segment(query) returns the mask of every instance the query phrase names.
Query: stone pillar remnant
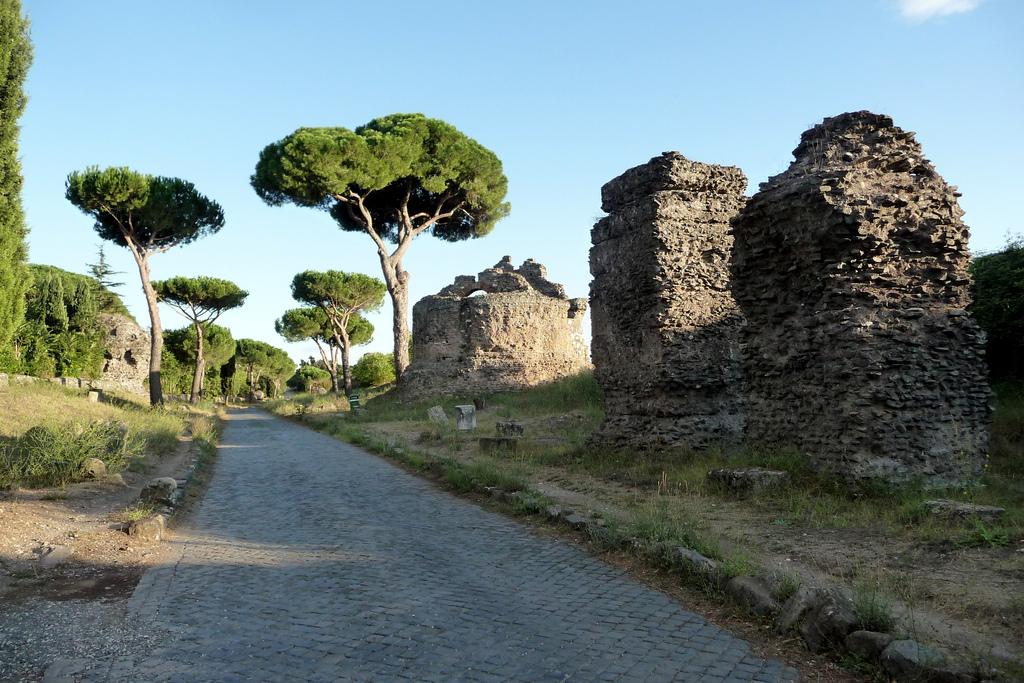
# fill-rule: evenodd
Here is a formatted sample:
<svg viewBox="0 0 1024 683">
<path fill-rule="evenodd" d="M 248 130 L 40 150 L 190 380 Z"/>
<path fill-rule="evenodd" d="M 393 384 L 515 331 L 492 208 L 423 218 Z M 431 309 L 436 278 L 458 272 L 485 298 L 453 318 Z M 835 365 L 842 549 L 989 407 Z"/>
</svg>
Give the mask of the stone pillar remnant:
<svg viewBox="0 0 1024 683">
<path fill-rule="evenodd" d="M 747 320 L 744 335 L 747 435 L 751 443 L 791 444 L 807 455 L 815 467 L 855 481 L 880 477 L 890 481 L 922 480 L 935 485 L 962 480 L 977 471 L 987 448 L 990 391 L 986 380 L 982 333 L 965 310 L 968 303 L 968 227 L 962 222 L 957 189 L 947 184 L 927 160 L 913 134 L 896 127 L 889 117 L 862 111 L 829 118 L 804 133 L 789 168 L 762 185 L 734 222 L 734 294 Z"/>
<path fill-rule="evenodd" d="M 592 353 L 596 377 L 605 394 L 605 420 L 594 440 L 613 446 L 651 448 L 674 444 L 698 448 L 740 439 L 743 428 L 741 401 L 743 381 L 738 336 L 744 321 L 730 293 L 730 262 L 732 246 L 729 223 L 743 205 L 747 179 L 739 168 L 693 162 L 677 152 L 666 152 L 608 182 L 602 189 L 602 207 L 609 215 L 594 224 L 590 254 L 592 323 Z"/>
</svg>

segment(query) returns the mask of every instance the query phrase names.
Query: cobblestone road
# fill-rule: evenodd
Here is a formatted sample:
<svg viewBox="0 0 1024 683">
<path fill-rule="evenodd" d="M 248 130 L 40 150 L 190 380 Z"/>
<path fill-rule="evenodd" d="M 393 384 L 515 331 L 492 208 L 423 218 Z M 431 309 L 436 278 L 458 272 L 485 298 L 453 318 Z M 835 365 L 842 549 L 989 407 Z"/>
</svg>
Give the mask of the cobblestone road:
<svg viewBox="0 0 1024 683">
<path fill-rule="evenodd" d="M 158 627 L 153 648 L 74 677 L 78 680 L 133 681 L 588 681 L 790 681 L 798 676 L 780 663 L 755 657 L 744 642 L 567 543 L 537 536 L 518 523 L 451 496 L 365 452 L 286 421 L 252 410 L 232 412 L 223 440 L 216 475 L 191 527 L 177 533 L 176 563 L 148 571 L 128 606 L 134 620 Z"/>
</svg>

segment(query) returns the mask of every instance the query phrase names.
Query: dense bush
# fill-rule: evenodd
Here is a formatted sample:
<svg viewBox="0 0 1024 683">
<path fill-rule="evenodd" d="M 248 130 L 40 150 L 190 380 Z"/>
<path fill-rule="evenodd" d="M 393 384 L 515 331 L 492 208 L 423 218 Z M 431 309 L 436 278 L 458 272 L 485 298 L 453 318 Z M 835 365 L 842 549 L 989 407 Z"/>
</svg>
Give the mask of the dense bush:
<svg viewBox="0 0 1024 683">
<path fill-rule="evenodd" d="M 978 257 L 973 260 L 971 270 L 973 277 L 973 303 L 971 309 L 979 324 L 987 334 L 987 360 L 994 379 L 1024 378 L 1024 239 L 1019 238 L 1010 241 L 1002 251 Z"/>
<path fill-rule="evenodd" d="M 104 358 L 103 340 L 104 332 L 97 319 L 98 313 L 115 313 L 127 316 L 127 311 L 118 297 L 105 289 L 93 278 L 69 272 L 50 266 L 31 265 L 32 283 L 26 294 L 25 321 L 16 331 L 12 348 L 0 361 L 1 369 L 37 376 L 97 377 L 101 371 Z"/>
<path fill-rule="evenodd" d="M 310 392 L 314 387 L 325 391 L 331 388 L 331 376 L 329 372 L 315 365 L 309 365 L 307 364 L 300 367 L 292 377 L 288 379 L 287 384 L 288 387 L 297 391 Z"/>
<path fill-rule="evenodd" d="M 75 423 L 49 424 L 32 427 L 20 437 L 0 445 L 0 489 L 16 486 L 37 487 L 62 486 L 83 478 L 83 464 L 87 459 L 96 458 L 104 462 L 111 473 L 124 469 L 129 459 L 142 454 L 145 444 L 144 440 L 131 433 L 125 424 L 109 421 L 99 421 L 86 424 Z"/>
<path fill-rule="evenodd" d="M 392 354 L 375 352 L 369 352 L 364 354 L 351 370 L 353 380 L 359 387 L 374 387 L 395 382 L 395 369 Z"/>
<path fill-rule="evenodd" d="M 165 392 L 172 395 L 183 394 L 188 395 L 191 389 L 195 363 L 196 332 L 192 325 L 182 328 L 165 332 L 161 371 L 163 388 Z M 203 395 L 209 397 L 222 395 L 225 390 L 223 386 L 222 367 L 233 357 L 235 350 L 235 341 L 229 329 L 214 324 L 204 326 L 204 354 L 206 367 L 204 372 Z"/>
</svg>

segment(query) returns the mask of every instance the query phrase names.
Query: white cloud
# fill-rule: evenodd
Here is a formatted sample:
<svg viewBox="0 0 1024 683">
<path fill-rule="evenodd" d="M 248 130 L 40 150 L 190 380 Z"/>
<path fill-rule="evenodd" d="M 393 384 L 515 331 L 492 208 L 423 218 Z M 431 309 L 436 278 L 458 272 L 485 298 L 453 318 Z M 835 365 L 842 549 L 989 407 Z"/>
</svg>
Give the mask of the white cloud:
<svg viewBox="0 0 1024 683">
<path fill-rule="evenodd" d="M 901 13 L 905 18 L 915 21 L 924 21 L 936 17 L 969 12 L 980 6 L 981 0 L 897 0 Z"/>
</svg>

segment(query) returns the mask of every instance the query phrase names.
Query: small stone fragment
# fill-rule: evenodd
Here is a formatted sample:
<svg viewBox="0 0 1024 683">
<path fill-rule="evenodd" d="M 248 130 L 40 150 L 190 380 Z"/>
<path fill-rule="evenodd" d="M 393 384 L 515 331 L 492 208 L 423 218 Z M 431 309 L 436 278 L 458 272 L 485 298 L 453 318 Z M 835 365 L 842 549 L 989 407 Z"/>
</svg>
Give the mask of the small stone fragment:
<svg viewBox="0 0 1024 683">
<path fill-rule="evenodd" d="M 1005 513 L 1005 509 L 1001 507 L 973 504 L 946 499 L 925 500 L 924 505 L 930 514 L 950 519 L 965 519 L 976 518 L 988 521 L 995 521 Z"/>
<path fill-rule="evenodd" d="M 836 594 L 827 594 L 819 607 L 809 613 L 800 628 L 800 633 L 805 643 L 812 652 L 819 652 L 828 648 L 837 648 L 845 645 L 846 636 L 857 628 L 859 622 L 851 602 L 844 597 Z"/>
<path fill-rule="evenodd" d="M 748 611 L 758 616 L 767 617 L 776 613 L 780 610 L 780 606 L 771 593 L 770 589 L 765 582 L 754 577 L 746 576 L 737 576 L 728 581 L 725 588 L 726 592 L 738 603 Z"/>
<path fill-rule="evenodd" d="M 104 479 L 107 475 L 107 471 L 106 464 L 101 460 L 97 458 L 87 458 L 82 464 L 82 474 L 86 479 L 95 480 L 99 480 Z"/>
<path fill-rule="evenodd" d="M 66 561 L 73 555 L 74 551 L 73 547 L 69 546 L 58 545 L 51 548 L 43 554 L 39 561 L 41 567 L 47 569 L 52 568 Z"/>
<path fill-rule="evenodd" d="M 945 666 L 945 656 L 938 651 L 912 640 L 896 640 L 890 643 L 881 653 L 881 666 L 889 675 L 898 680 L 928 680 L 931 669 Z"/>
<path fill-rule="evenodd" d="M 522 423 L 511 421 L 500 421 L 496 423 L 496 432 L 498 436 L 507 437 L 512 437 L 523 436 L 524 430 Z"/>
<path fill-rule="evenodd" d="M 151 480 L 140 493 L 140 500 L 145 503 L 173 505 L 177 486 L 176 480 L 170 477 L 162 477 Z"/>
<path fill-rule="evenodd" d="M 434 406 L 427 410 L 428 418 L 432 423 L 445 426 L 450 425 L 449 420 L 444 410 L 441 406 Z"/>
<path fill-rule="evenodd" d="M 166 519 L 164 515 L 160 514 L 152 514 L 142 519 L 133 521 L 128 526 L 127 531 L 128 535 L 138 540 L 154 542 L 162 540 L 166 527 Z"/>
<path fill-rule="evenodd" d="M 755 467 L 742 469 L 717 469 L 709 471 L 707 475 L 707 480 L 717 484 L 734 493 L 755 493 L 780 486 L 789 480 L 788 472 L 777 470 L 771 470 Z"/>
<path fill-rule="evenodd" d="M 680 546 L 675 549 L 673 556 L 676 562 L 683 571 L 694 574 L 709 575 L 716 575 L 719 571 L 718 563 L 696 551 L 686 547 Z"/>
<path fill-rule="evenodd" d="M 861 630 L 850 633 L 845 640 L 846 649 L 851 653 L 869 661 L 877 661 L 883 651 L 895 638 L 892 634 Z"/>
<path fill-rule="evenodd" d="M 568 511 L 563 511 L 562 516 L 562 521 L 572 528 L 578 530 L 582 530 L 587 527 L 588 521 L 585 517 L 570 510 Z"/>
</svg>

